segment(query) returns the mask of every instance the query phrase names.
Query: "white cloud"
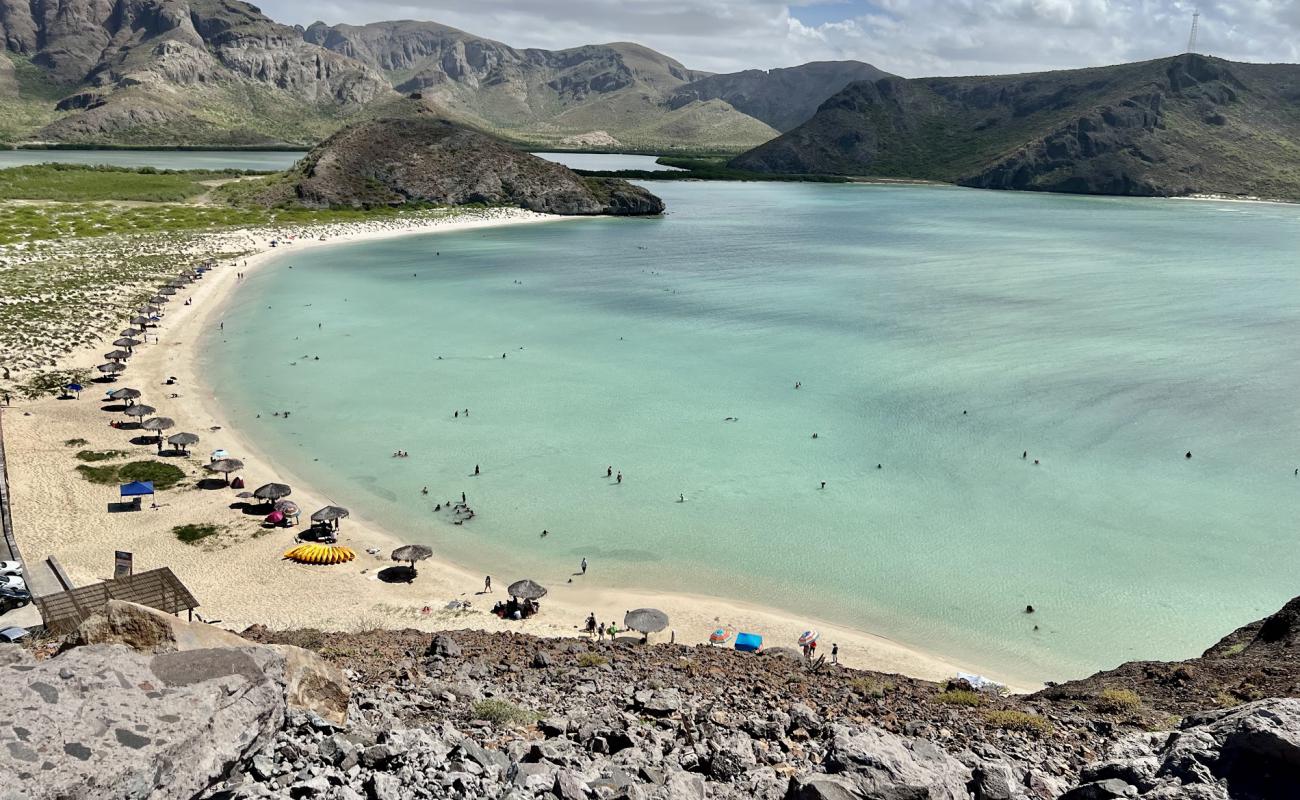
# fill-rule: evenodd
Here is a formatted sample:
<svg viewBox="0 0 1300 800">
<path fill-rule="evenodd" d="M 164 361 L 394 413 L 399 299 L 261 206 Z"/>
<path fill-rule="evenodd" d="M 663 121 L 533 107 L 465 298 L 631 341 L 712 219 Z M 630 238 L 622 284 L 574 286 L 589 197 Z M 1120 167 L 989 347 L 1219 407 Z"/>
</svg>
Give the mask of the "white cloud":
<svg viewBox="0 0 1300 800">
<path fill-rule="evenodd" d="M 419 0 L 366 2 L 285 0 L 263 0 L 263 11 L 280 21 L 305 25 L 313 21 L 360 23 L 389 19 L 430 19 L 520 47 L 558 48 L 613 41 L 635 41 L 665 53 L 693 68 L 718 71 L 785 66 L 821 59 L 859 59 L 900 75 L 979 74 L 1088 66 L 1161 57 L 1184 50 L 1194 5 L 1202 11 L 1198 51 L 1245 61 L 1300 61 L 1300 0 L 800 0 L 794 3 L 771 0 L 660 0 L 656 2 L 622 2 L 618 0 Z"/>
</svg>

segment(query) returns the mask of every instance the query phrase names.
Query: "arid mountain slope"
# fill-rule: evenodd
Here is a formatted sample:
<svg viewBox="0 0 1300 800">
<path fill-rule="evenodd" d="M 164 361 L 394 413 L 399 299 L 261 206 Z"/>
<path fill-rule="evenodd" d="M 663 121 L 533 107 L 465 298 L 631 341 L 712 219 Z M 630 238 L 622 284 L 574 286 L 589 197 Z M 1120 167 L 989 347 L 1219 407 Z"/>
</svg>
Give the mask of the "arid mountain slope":
<svg viewBox="0 0 1300 800">
<path fill-rule="evenodd" d="M 1193 54 L 1166 59 L 1090 69 L 1007 76 L 902 80 L 897 78 L 855 83 L 824 103 L 812 119 L 781 137 L 735 159 L 732 165 L 753 171 L 846 174 L 939 180 L 985 188 L 1154 196 L 1212 193 L 1290 198 L 1300 195 L 1300 66 L 1239 64 Z"/>
</svg>

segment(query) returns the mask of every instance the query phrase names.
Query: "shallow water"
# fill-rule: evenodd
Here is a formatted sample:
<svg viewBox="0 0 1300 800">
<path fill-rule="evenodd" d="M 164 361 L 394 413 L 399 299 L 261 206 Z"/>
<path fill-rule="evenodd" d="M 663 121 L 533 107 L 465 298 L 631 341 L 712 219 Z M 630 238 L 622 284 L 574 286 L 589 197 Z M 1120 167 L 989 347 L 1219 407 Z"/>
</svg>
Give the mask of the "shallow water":
<svg viewBox="0 0 1300 800">
<path fill-rule="evenodd" d="M 661 165 L 656 162 L 657 156 L 640 155 L 537 152 L 533 155 L 568 166 L 572 169 L 578 169 L 595 171 L 604 170 L 678 171 L 678 168 Z"/>
<path fill-rule="evenodd" d="M 175 170 L 209 170 L 232 169 L 263 171 L 277 171 L 287 169 L 303 156 L 304 152 L 274 151 L 163 151 L 141 150 L 0 150 L 0 169 L 43 163 L 65 163 L 130 167 L 150 167 Z"/>
<path fill-rule="evenodd" d="M 278 459 L 348 506 L 499 580 L 561 581 L 585 555 L 595 582 L 698 591 L 787 608 L 857 626 L 1025 680 L 1076 676 L 1129 659 L 1187 657 L 1296 594 L 1300 560 L 1295 527 L 1300 338 L 1300 209 L 1276 205 L 1064 197 L 927 187 L 694 183 L 654 185 L 672 212 L 662 220 L 584 220 L 342 246 L 296 260 L 291 251 L 242 286 L 225 320 L 226 340 L 208 351 L 209 368 L 236 422 Z M 480 517 L 460 528 L 431 507 L 463 491 Z M 603 477 L 607 464 L 625 473 L 622 486 Z"/>
</svg>

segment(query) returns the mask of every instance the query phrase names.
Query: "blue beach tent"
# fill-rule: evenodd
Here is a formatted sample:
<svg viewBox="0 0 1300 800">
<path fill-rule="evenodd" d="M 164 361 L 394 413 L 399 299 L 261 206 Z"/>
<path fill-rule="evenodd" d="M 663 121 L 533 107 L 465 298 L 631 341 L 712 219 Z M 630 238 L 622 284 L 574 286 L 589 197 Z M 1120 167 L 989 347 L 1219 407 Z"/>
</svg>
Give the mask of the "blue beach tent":
<svg viewBox="0 0 1300 800">
<path fill-rule="evenodd" d="M 121 486 L 120 491 L 122 497 L 135 497 L 150 496 L 154 495 L 154 486 L 152 482 L 135 482 L 127 484 Z"/>
<path fill-rule="evenodd" d="M 737 633 L 735 640 L 735 650 L 745 652 L 756 652 L 762 647 L 762 639 L 761 635 L 749 633 Z"/>
</svg>

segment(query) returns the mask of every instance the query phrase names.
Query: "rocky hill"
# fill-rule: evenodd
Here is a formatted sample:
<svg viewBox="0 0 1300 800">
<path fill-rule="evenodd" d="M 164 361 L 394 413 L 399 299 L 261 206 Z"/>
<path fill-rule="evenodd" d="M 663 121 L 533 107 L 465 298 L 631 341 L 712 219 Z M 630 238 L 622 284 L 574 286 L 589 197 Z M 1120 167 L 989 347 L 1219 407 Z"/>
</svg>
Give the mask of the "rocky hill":
<svg viewBox="0 0 1300 800">
<path fill-rule="evenodd" d="M 879 80 L 855 83 L 821 105 L 813 119 L 778 138 L 736 158 L 731 165 L 745 170 L 786 173 L 819 173 L 937 180 L 983 188 L 1152 196 L 1210 193 L 1300 199 L 1300 65 L 1241 64 L 1190 54 L 1161 60 L 1091 69 L 1008 76 Z"/>
<path fill-rule="evenodd" d="M 0 768 L 8 778 L 0 796 L 44 798 L 297 798 L 393 800 L 412 798 L 822 800 L 1284 800 L 1300 785 L 1300 709 L 1295 632 L 1298 598 L 1279 614 L 1237 632 L 1210 651 L 1220 660 L 1245 655 L 1235 675 L 1215 670 L 1230 683 L 1261 667 L 1267 651 L 1273 677 L 1289 676 L 1252 703 L 1225 697 L 1185 714 L 1175 693 L 1155 691 L 1160 675 L 1116 686 L 1104 672 L 1073 696 L 1000 697 L 955 681 L 945 685 L 806 662 L 797 653 L 776 648 L 754 656 L 706 646 L 644 645 L 636 638 L 546 640 L 512 633 L 381 631 L 347 634 L 250 628 L 243 637 L 114 600 L 53 655 L 57 645 L 37 648 L 42 661 L 14 646 L 0 645 L 0 702 L 8 713 L 0 725 Z"/>
<path fill-rule="evenodd" d="M 315 144 L 350 121 L 382 113 L 385 105 L 404 94 L 422 93 L 442 115 L 531 145 L 577 147 L 596 143 L 606 148 L 744 150 L 779 134 L 768 119 L 790 120 L 792 112 L 774 115 L 792 90 L 800 93 L 793 106 L 806 115 L 867 65 L 836 69 L 818 65 L 782 71 L 779 77 L 745 73 L 743 92 L 678 92 L 706 76 L 648 48 L 626 42 L 558 50 L 520 49 L 431 22 L 386 22 L 360 26 L 314 24 L 308 29 L 277 24 L 252 5 L 234 0 L 0 0 L 0 98 L 10 99 L 0 111 L 0 140 L 173 145 Z"/>
<path fill-rule="evenodd" d="M 617 179 L 582 178 L 568 168 L 521 151 L 490 136 L 417 110 L 413 115 L 376 119 L 347 127 L 310 152 L 287 175 L 273 179 L 257 198 L 261 203 L 274 206 L 296 204 L 311 207 L 362 207 L 425 203 L 457 205 L 480 203 L 517 206 L 539 212 L 567 215 L 654 215 L 664 212 L 663 202 L 642 188 Z"/>
</svg>

